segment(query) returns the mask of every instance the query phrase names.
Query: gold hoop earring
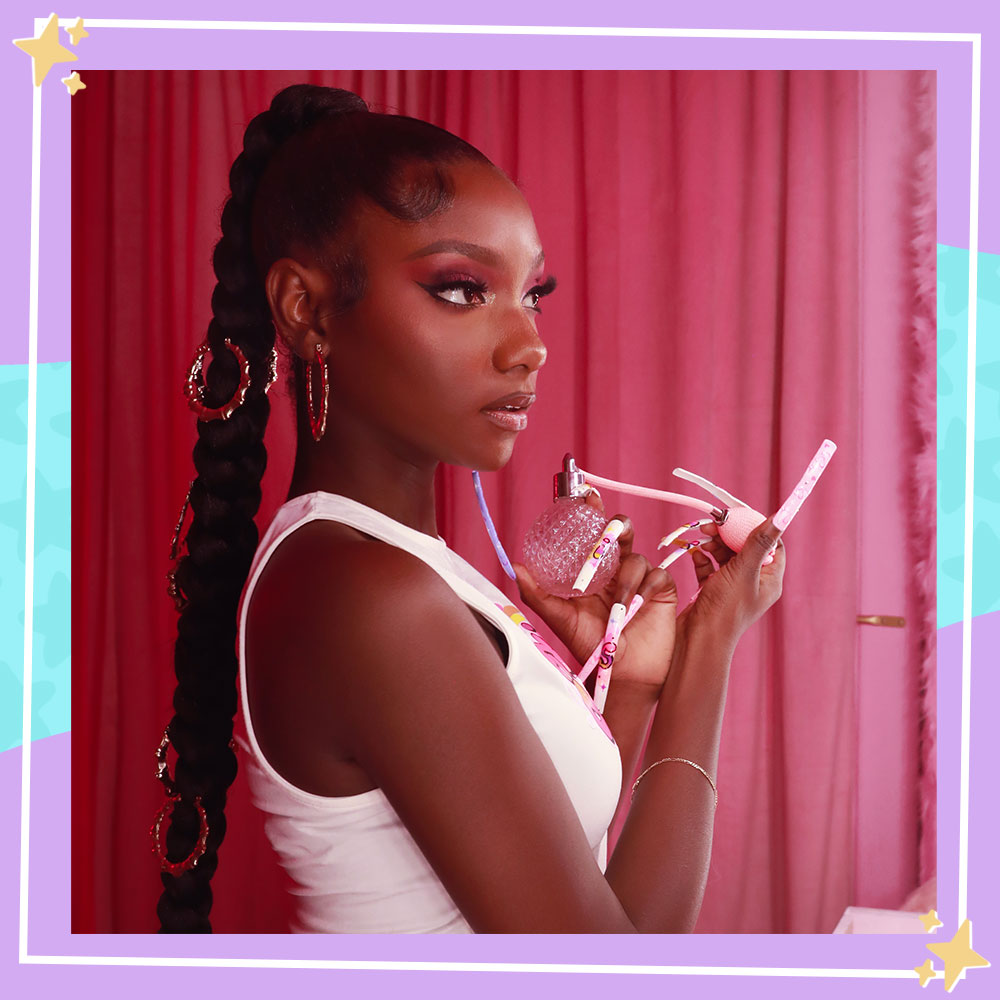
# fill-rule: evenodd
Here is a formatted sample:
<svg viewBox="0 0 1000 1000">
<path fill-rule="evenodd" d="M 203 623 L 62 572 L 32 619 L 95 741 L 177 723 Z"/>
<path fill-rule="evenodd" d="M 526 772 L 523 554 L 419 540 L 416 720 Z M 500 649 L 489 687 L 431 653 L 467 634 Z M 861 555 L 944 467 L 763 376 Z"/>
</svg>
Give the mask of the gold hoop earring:
<svg viewBox="0 0 1000 1000">
<path fill-rule="evenodd" d="M 176 804 L 183 799 L 179 794 L 169 796 L 157 813 L 150 830 L 152 845 L 152 852 L 157 856 L 162 871 L 176 877 L 195 867 L 207 849 L 207 840 L 210 831 L 206 812 L 200 796 L 196 796 L 192 803 L 199 816 L 199 833 L 196 843 L 187 857 L 179 862 L 170 862 L 167 858 L 167 850 L 161 836 L 161 829 L 164 822 L 172 813 Z"/>
<path fill-rule="evenodd" d="M 203 403 L 204 393 L 203 369 L 205 357 L 211 351 L 207 340 L 200 345 L 185 380 L 185 394 L 190 408 L 201 421 L 224 420 L 228 419 L 244 401 L 250 382 L 250 365 L 241 349 L 227 337 L 223 343 L 235 356 L 241 368 L 240 381 L 231 399 L 221 407 L 208 407 Z"/>
<path fill-rule="evenodd" d="M 320 347 L 316 344 L 315 353 L 315 359 L 307 364 L 306 371 L 306 385 L 307 411 L 311 430 L 314 441 L 320 441 L 325 432 L 328 408 L 329 386 L 327 370 Z M 318 365 L 321 385 L 320 409 L 318 416 L 314 411 L 314 406 L 312 382 L 314 365 Z"/>
</svg>

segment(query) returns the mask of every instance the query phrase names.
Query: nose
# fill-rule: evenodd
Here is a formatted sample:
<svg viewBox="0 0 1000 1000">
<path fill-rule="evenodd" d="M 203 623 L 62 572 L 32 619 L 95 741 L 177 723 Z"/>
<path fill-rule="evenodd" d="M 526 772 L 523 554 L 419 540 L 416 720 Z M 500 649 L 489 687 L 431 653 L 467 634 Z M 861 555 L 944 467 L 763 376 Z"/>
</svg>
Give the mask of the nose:
<svg viewBox="0 0 1000 1000">
<path fill-rule="evenodd" d="M 547 357 L 547 350 L 536 328 L 533 320 L 523 308 L 519 308 L 520 315 L 510 319 L 501 332 L 494 353 L 494 365 L 498 371 L 505 372 L 522 366 L 529 372 L 537 371 L 544 365 Z"/>
</svg>

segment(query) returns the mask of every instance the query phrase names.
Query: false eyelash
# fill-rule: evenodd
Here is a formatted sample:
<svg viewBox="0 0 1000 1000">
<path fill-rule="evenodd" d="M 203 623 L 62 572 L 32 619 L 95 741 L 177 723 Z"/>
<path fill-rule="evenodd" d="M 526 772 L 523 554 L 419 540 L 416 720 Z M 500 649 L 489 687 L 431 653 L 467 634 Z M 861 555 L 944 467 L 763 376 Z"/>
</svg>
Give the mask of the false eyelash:
<svg viewBox="0 0 1000 1000">
<path fill-rule="evenodd" d="M 557 278 L 553 275 L 549 275 L 543 283 L 534 287 L 529 291 L 536 294 L 540 298 L 550 295 L 557 288 Z"/>
<path fill-rule="evenodd" d="M 557 281 L 554 275 L 549 275 L 542 283 L 531 288 L 527 294 L 530 295 L 535 294 L 537 301 L 553 292 L 557 286 Z M 542 311 L 537 305 L 532 307 L 539 315 Z"/>
</svg>

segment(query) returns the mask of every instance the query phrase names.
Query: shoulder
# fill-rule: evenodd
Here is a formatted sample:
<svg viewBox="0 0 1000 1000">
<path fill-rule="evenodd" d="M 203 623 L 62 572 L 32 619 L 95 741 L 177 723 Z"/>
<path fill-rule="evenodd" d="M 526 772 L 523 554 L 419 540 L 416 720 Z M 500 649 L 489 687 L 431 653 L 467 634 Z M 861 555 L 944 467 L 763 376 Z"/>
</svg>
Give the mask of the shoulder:
<svg viewBox="0 0 1000 1000">
<path fill-rule="evenodd" d="M 384 620 L 384 615 L 393 608 L 403 615 L 426 609 L 428 602 L 462 608 L 462 602 L 436 570 L 411 552 L 368 536 L 340 522 L 318 519 L 301 526 L 287 536 L 274 551 L 261 575 L 257 590 L 263 590 L 287 612 L 299 617 L 304 609 L 303 601 L 317 613 L 323 608 L 323 616 L 314 618 L 314 624 L 346 617 L 362 626 Z"/>
<path fill-rule="evenodd" d="M 331 751 L 340 759 L 363 760 L 370 742 L 409 725 L 411 711 L 432 712 L 452 703 L 464 686 L 484 682 L 489 689 L 506 680 L 502 661 L 473 613 L 435 569 L 410 552 L 372 538 L 336 521 L 314 520 L 289 533 L 272 552 L 251 595 L 246 626 L 247 686 L 253 700 L 256 726 L 262 730 L 274 757 L 285 761 L 301 743 Z"/>
<path fill-rule="evenodd" d="M 248 638 L 263 638 L 276 659 L 304 666 L 317 693 L 329 695 L 326 703 L 334 713 L 348 712 L 355 699 L 361 716 L 368 701 L 382 700 L 393 689 L 408 690 L 415 681 L 408 668 L 434 660 L 439 675 L 464 663 L 463 682 L 476 675 L 479 664 L 493 673 L 502 664 L 473 612 L 434 568 L 408 551 L 370 537 L 337 522 L 316 519 L 289 534 L 273 552 L 259 580 L 251 602 Z"/>
</svg>

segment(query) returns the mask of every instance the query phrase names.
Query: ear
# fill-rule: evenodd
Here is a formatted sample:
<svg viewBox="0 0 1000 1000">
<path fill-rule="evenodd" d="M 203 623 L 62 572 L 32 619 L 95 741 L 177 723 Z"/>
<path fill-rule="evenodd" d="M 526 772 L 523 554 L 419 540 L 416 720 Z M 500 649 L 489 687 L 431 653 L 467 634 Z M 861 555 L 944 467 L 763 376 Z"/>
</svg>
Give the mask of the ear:
<svg viewBox="0 0 1000 1000">
<path fill-rule="evenodd" d="M 306 265 L 287 257 L 276 261 L 271 265 L 265 280 L 265 289 L 277 333 L 299 357 L 310 362 L 315 358 L 317 345 L 324 356 L 329 353 L 329 344 L 322 316 L 329 316 L 332 285 L 330 277 L 318 267 Z"/>
</svg>

